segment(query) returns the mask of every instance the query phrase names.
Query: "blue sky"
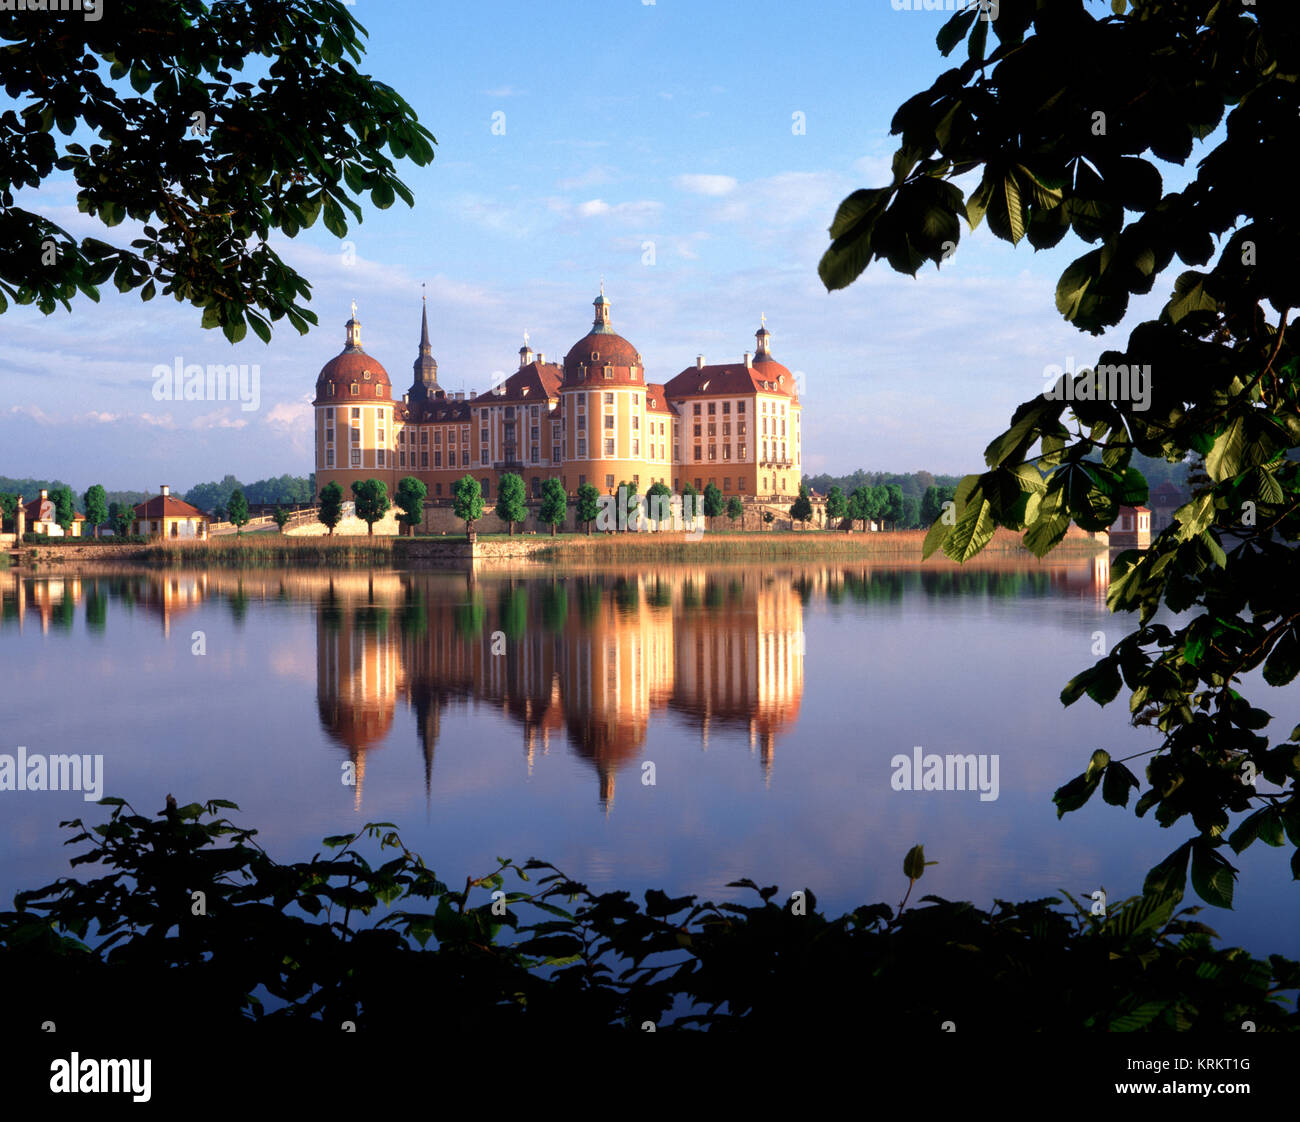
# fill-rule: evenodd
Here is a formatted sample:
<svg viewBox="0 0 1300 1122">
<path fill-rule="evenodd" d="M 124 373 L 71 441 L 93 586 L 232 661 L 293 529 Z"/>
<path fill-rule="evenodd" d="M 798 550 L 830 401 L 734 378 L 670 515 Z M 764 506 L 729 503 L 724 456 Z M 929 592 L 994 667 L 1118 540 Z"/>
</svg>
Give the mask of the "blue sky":
<svg viewBox="0 0 1300 1122">
<path fill-rule="evenodd" d="M 417 203 L 366 212 L 344 245 L 319 225 L 275 249 L 308 279 L 320 325 L 304 337 L 283 325 L 268 346 L 252 336 L 232 347 L 188 306 L 105 290 L 98 305 L 83 299 L 47 318 L 33 308 L 12 308 L 2 317 L 0 475 L 60 477 L 77 487 L 182 488 L 232 472 L 244 480 L 311 470 L 310 402 L 318 369 L 340 349 L 351 300 L 356 298 L 366 348 L 405 390 L 416 353 L 422 282 L 427 284 L 432 345 L 446 389 L 482 389 L 514 367 L 525 328 L 533 347 L 558 360 L 587 329 L 602 275 L 617 330 L 641 350 L 650 380 L 665 381 L 703 354 L 709 362 L 738 361 L 766 312 L 775 357 L 803 378 L 805 471 L 969 471 L 1018 403 L 1043 389 L 1043 366 L 1093 360 L 1102 343 L 1065 325 L 1053 308 L 1054 283 L 1083 244 L 1070 237 L 1045 254 L 995 241 L 981 226 L 939 274 L 932 266 L 912 280 L 877 263 L 849 290 L 827 294 L 815 272 L 836 206 L 854 188 L 887 183 L 893 111 L 947 67 L 933 42 L 948 13 L 893 10 L 889 1 L 733 4 L 710 0 L 447 4 L 402 0 L 356 0 L 354 14 L 370 33 L 362 70 L 398 88 L 439 142 L 432 165 L 400 170 Z M 258 364 L 261 406 L 153 400 L 153 367 L 184 362 Z M 107 231 L 76 211 L 75 188 L 66 176 L 18 198 L 76 231 L 120 242 L 133 236 L 129 222 Z M 1159 309 L 1178 270 L 1170 269 L 1105 344 Z"/>
</svg>

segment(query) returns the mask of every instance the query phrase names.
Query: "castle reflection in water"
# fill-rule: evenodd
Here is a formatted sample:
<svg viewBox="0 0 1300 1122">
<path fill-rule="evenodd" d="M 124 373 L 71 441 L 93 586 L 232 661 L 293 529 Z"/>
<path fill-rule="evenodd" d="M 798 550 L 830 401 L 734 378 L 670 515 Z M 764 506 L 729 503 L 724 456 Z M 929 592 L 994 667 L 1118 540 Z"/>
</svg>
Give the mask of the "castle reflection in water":
<svg viewBox="0 0 1300 1122">
<path fill-rule="evenodd" d="M 413 709 L 428 782 L 446 708 L 471 700 L 494 707 L 518 725 L 526 767 L 560 740 L 595 770 L 602 806 L 613 800 L 617 772 L 639 758 L 653 717 L 673 710 L 693 724 L 704 747 L 714 729 L 742 730 L 769 775 L 778 736 L 797 719 L 803 688 L 803 600 L 790 580 L 706 576 L 676 571 L 653 577 L 633 574 L 568 576 L 551 580 L 461 580 L 458 595 L 442 581 L 411 574 L 376 577 L 361 596 L 337 578 L 321 602 L 317 636 L 318 700 L 323 727 L 355 763 L 360 801 L 367 753 L 385 743 L 399 702 Z"/>
<path fill-rule="evenodd" d="M 797 722 L 804 688 L 806 605 L 843 599 L 899 601 L 907 591 L 925 595 L 1072 596 L 1104 601 L 1109 574 L 1105 553 L 1068 566 L 882 569 L 859 565 L 773 565 L 757 568 L 667 566 L 650 574 L 629 570 L 534 575 L 416 571 L 255 571 L 144 572 L 56 577 L 10 574 L 0 584 L 0 625 L 24 632 L 37 620 L 42 634 L 74 629 L 77 607 L 84 604 L 86 631 L 103 631 L 110 600 L 157 619 L 160 632 L 186 642 L 213 623 L 204 613 L 223 600 L 238 627 L 255 601 L 308 602 L 315 606 L 316 701 L 324 734 L 355 765 L 355 806 L 361 807 L 368 756 L 388 746 L 399 705 L 409 706 L 414 716 L 427 791 L 431 791 L 444 714 L 452 707 L 488 706 L 518 726 L 524 768 L 561 742 L 594 770 L 601 804 L 610 809 L 619 771 L 636 766 L 653 720 L 671 713 L 689 724 L 705 749 L 713 733 L 744 735 L 770 782 L 778 739 Z"/>
</svg>

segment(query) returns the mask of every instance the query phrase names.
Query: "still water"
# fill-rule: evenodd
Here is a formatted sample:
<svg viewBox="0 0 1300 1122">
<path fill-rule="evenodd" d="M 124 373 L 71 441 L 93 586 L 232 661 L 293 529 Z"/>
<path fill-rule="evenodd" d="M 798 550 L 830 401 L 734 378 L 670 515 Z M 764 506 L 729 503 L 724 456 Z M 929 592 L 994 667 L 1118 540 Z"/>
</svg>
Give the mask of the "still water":
<svg viewBox="0 0 1300 1122">
<path fill-rule="evenodd" d="M 1058 821 L 1050 796 L 1101 746 L 1118 758 L 1156 747 L 1157 733 L 1130 725 L 1124 697 L 1102 710 L 1086 698 L 1067 710 L 1058 702 L 1061 685 L 1091 663 L 1098 630 L 1109 648 L 1122 631 L 1103 605 L 1109 570 L 1105 557 L 1049 564 L 987 561 L 982 567 L 833 565 L 673 566 L 570 572 L 532 569 L 497 572 L 368 571 L 144 572 L 0 578 L 0 678 L 6 687 L 1 754 L 101 753 L 105 791 L 152 815 L 172 792 L 180 802 L 230 798 L 274 858 L 295 861 L 320 850 L 320 838 L 388 820 L 449 884 L 492 871 L 496 855 L 546 859 L 595 890 L 657 888 L 723 901 L 749 897 L 726 883 L 744 876 L 784 889 L 812 888 L 823 910 L 903 897 L 902 856 L 919 841 L 933 861 L 917 891 L 978 903 L 1105 890 L 1111 900 L 1140 891 L 1143 872 L 1193 833 L 1189 824 L 1167 829 L 1100 800 Z M 0 899 L 70 873 L 60 819 L 107 816 L 78 792 L 0 791 Z M 1201 916 L 1229 943 L 1300 958 L 1300 910 L 1287 865 L 1290 850 L 1256 845 L 1232 861 L 1242 870 L 1233 912 L 1207 908 Z M 973 754 L 996 769 L 996 789 L 896 790 L 894 759 L 919 750 L 925 755 Z M 1298 694 L 1252 686 L 1282 732 Z"/>
</svg>

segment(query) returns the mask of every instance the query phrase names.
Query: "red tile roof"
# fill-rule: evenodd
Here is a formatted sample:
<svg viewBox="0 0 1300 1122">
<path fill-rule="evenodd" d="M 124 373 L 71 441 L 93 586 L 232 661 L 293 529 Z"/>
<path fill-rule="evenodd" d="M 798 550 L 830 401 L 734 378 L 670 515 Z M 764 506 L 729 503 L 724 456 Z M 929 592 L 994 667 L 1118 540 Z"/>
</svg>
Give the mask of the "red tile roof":
<svg viewBox="0 0 1300 1122">
<path fill-rule="evenodd" d="M 788 369 L 773 359 L 754 359 L 752 367 L 746 367 L 744 362 L 687 368 L 667 383 L 666 390 L 671 399 L 679 399 L 694 396 L 745 395 L 761 392 L 778 394 L 797 400 L 794 377 Z"/>
<path fill-rule="evenodd" d="M 39 497 L 23 504 L 24 508 L 26 521 L 29 523 L 34 522 L 39 520 L 40 507 L 43 501 L 47 501 Z M 85 521 L 85 516 L 80 513 L 74 513 L 74 521 Z M 48 501 L 54 504 L 53 498 L 49 496 Z M 49 520 L 54 521 L 53 517 Z"/>
<path fill-rule="evenodd" d="M 158 495 L 150 498 L 132 508 L 135 519 L 161 519 L 166 517 L 193 518 L 197 517 L 207 520 L 209 516 L 187 502 L 170 495 Z"/>
<path fill-rule="evenodd" d="M 667 397 L 666 388 L 663 384 L 647 384 L 645 388 L 648 408 L 650 412 L 676 416 L 679 412 Z"/>
</svg>

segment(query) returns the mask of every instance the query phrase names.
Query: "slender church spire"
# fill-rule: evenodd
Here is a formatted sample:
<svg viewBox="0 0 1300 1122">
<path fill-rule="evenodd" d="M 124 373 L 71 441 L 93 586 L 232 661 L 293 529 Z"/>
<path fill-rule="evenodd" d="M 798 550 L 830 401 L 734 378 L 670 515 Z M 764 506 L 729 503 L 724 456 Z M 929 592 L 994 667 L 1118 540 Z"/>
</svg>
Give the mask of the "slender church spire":
<svg viewBox="0 0 1300 1122">
<path fill-rule="evenodd" d="M 426 401 L 433 397 L 440 389 L 437 378 L 437 363 L 432 355 L 428 332 L 427 311 L 427 296 L 422 295 L 421 329 L 418 355 L 413 364 L 413 382 L 409 397 L 413 401 Z"/>
</svg>

